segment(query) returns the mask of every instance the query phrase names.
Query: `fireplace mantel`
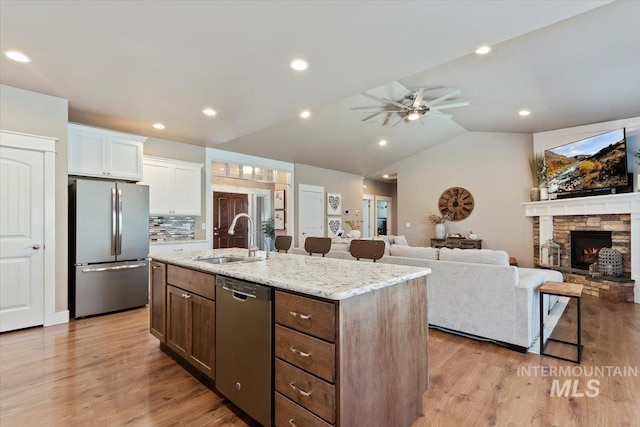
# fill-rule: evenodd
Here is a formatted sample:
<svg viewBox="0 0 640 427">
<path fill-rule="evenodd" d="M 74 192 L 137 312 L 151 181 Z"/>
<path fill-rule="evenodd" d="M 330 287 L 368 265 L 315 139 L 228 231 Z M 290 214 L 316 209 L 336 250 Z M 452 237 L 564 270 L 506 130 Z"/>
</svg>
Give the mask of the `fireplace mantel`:
<svg viewBox="0 0 640 427">
<path fill-rule="evenodd" d="M 535 202 L 522 203 L 525 209 L 525 216 L 548 216 L 571 215 L 588 215 L 611 214 L 640 214 L 640 192 L 630 193 L 603 195 L 586 197 L 562 199 L 550 200 Z"/>
<path fill-rule="evenodd" d="M 584 215 L 630 214 L 631 222 L 630 229 L 631 278 L 636 281 L 634 295 L 636 303 L 640 303 L 640 192 L 626 193 L 574 198 L 522 203 L 527 217 L 539 217 L 539 242 L 544 242 L 553 237 L 553 216 Z"/>
</svg>

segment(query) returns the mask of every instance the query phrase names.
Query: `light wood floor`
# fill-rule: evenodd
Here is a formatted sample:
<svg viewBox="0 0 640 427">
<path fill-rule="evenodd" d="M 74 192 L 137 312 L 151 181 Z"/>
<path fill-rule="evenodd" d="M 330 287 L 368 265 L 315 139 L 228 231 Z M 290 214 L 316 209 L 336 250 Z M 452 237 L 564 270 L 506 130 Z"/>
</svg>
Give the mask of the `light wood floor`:
<svg viewBox="0 0 640 427">
<path fill-rule="evenodd" d="M 200 426 L 254 426 L 222 398 L 205 387 L 159 350 L 157 340 L 148 334 L 148 308 L 76 321 L 63 325 L 0 334 L 0 423 L 1 427 L 24 426 L 108 426 L 125 425 L 148 426 L 189 425 Z M 583 297 L 583 341 L 585 346 L 582 364 L 578 365 L 543 356 L 517 353 L 492 344 L 479 342 L 437 331 L 430 331 L 430 386 L 425 396 L 425 417 L 416 420 L 414 427 L 437 426 L 640 426 L 640 376 L 585 376 L 590 367 L 611 366 L 637 368 L 640 375 L 640 305 L 611 303 L 591 297 Z M 553 379 L 578 380 L 578 392 L 588 391 L 586 380 L 599 379 L 599 395 L 595 397 L 549 397 Z M 530 371 L 528 376 L 522 369 L 540 367 L 583 367 L 583 376 L 546 376 Z M 575 326 L 570 318 L 573 313 L 570 309 L 557 330 L 561 334 Z"/>
</svg>

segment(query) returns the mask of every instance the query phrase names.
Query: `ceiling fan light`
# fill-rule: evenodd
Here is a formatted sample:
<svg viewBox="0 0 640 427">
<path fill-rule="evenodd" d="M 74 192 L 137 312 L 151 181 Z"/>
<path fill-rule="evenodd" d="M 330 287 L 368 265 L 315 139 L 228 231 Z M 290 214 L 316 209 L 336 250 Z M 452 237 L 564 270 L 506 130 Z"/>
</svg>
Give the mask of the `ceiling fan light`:
<svg viewBox="0 0 640 427">
<path fill-rule="evenodd" d="M 415 120 L 419 119 L 420 115 L 419 112 L 415 111 L 412 111 L 412 112 L 408 114 L 407 119 L 411 121 L 415 121 Z"/>
</svg>

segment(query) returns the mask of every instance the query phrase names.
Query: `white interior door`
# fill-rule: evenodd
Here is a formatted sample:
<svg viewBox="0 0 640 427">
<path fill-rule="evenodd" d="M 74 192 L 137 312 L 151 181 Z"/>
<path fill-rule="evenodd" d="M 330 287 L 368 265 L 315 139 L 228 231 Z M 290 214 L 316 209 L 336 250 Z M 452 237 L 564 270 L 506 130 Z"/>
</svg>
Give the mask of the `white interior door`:
<svg viewBox="0 0 640 427">
<path fill-rule="evenodd" d="M 299 184 L 298 193 L 299 200 L 298 205 L 299 216 L 298 227 L 298 246 L 303 248 L 305 237 L 312 236 L 320 237 L 324 236 L 324 187 Z"/>
<path fill-rule="evenodd" d="M 42 152 L 0 147 L 0 332 L 40 325 L 44 324 L 44 262 L 43 251 L 44 227 L 44 156 Z"/>
<path fill-rule="evenodd" d="M 374 227 L 375 223 L 374 218 L 374 195 L 363 195 L 362 219 L 363 221 L 362 237 L 370 237 L 374 236 Z"/>
</svg>

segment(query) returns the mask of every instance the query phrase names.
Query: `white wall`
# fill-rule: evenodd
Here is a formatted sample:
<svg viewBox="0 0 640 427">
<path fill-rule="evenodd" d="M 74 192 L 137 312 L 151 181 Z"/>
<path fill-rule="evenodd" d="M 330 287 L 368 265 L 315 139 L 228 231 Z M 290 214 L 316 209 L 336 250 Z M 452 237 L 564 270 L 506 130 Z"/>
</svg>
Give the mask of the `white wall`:
<svg viewBox="0 0 640 427">
<path fill-rule="evenodd" d="M 56 150 L 55 195 L 56 252 L 55 269 L 55 312 L 65 312 L 68 307 L 68 267 L 67 263 L 68 255 L 68 223 L 67 136 L 68 112 L 68 101 L 63 99 L 0 84 L 0 129 L 57 138 Z"/>
<path fill-rule="evenodd" d="M 398 172 L 397 195 L 397 234 L 406 236 L 412 246 L 430 246 L 430 240 L 435 234 L 434 226 L 427 220 L 429 212 L 438 213 L 438 200 L 443 191 L 454 186 L 466 188 L 474 196 L 475 206 L 470 216 L 464 220 L 447 224 L 447 233 L 468 233 L 472 231 L 483 240 L 483 248 L 505 250 L 512 256 L 516 257 L 520 266 L 533 266 L 533 254 L 532 220 L 525 217 L 521 203 L 529 201 L 530 180 L 528 166 L 528 158 L 532 151 L 532 136 L 528 134 L 469 132 L 396 163 L 387 169 Z M 410 228 L 405 227 L 410 222 Z"/>
<path fill-rule="evenodd" d="M 363 186 L 363 177 L 358 175 L 296 163 L 295 166 L 294 191 L 297 195 L 299 184 L 323 186 L 325 193 L 325 204 L 326 202 L 326 192 L 342 194 L 342 213 L 343 229 L 345 226 L 344 221 L 348 219 L 354 219 L 356 210 L 362 210 Z M 298 237 L 298 207 L 296 198 L 295 211 L 295 219 L 294 246 L 298 246 L 297 235 Z M 324 219 L 325 231 L 326 229 L 326 207 L 325 205 Z M 343 214 L 346 209 L 350 211 L 349 215 Z M 347 225 L 345 230 L 349 229 Z"/>
<path fill-rule="evenodd" d="M 617 129 L 625 128 L 626 132 L 628 161 L 628 171 L 634 173 L 635 183 L 634 190 L 638 191 L 637 184 L 640 171 L 639 159 L 633 155 L 640 149 L 640 117 L 624 119 L 569 128 L 537 133 L 533 134 L 533 151 L 542 153 L 547 149 Z"/>
</svg>

